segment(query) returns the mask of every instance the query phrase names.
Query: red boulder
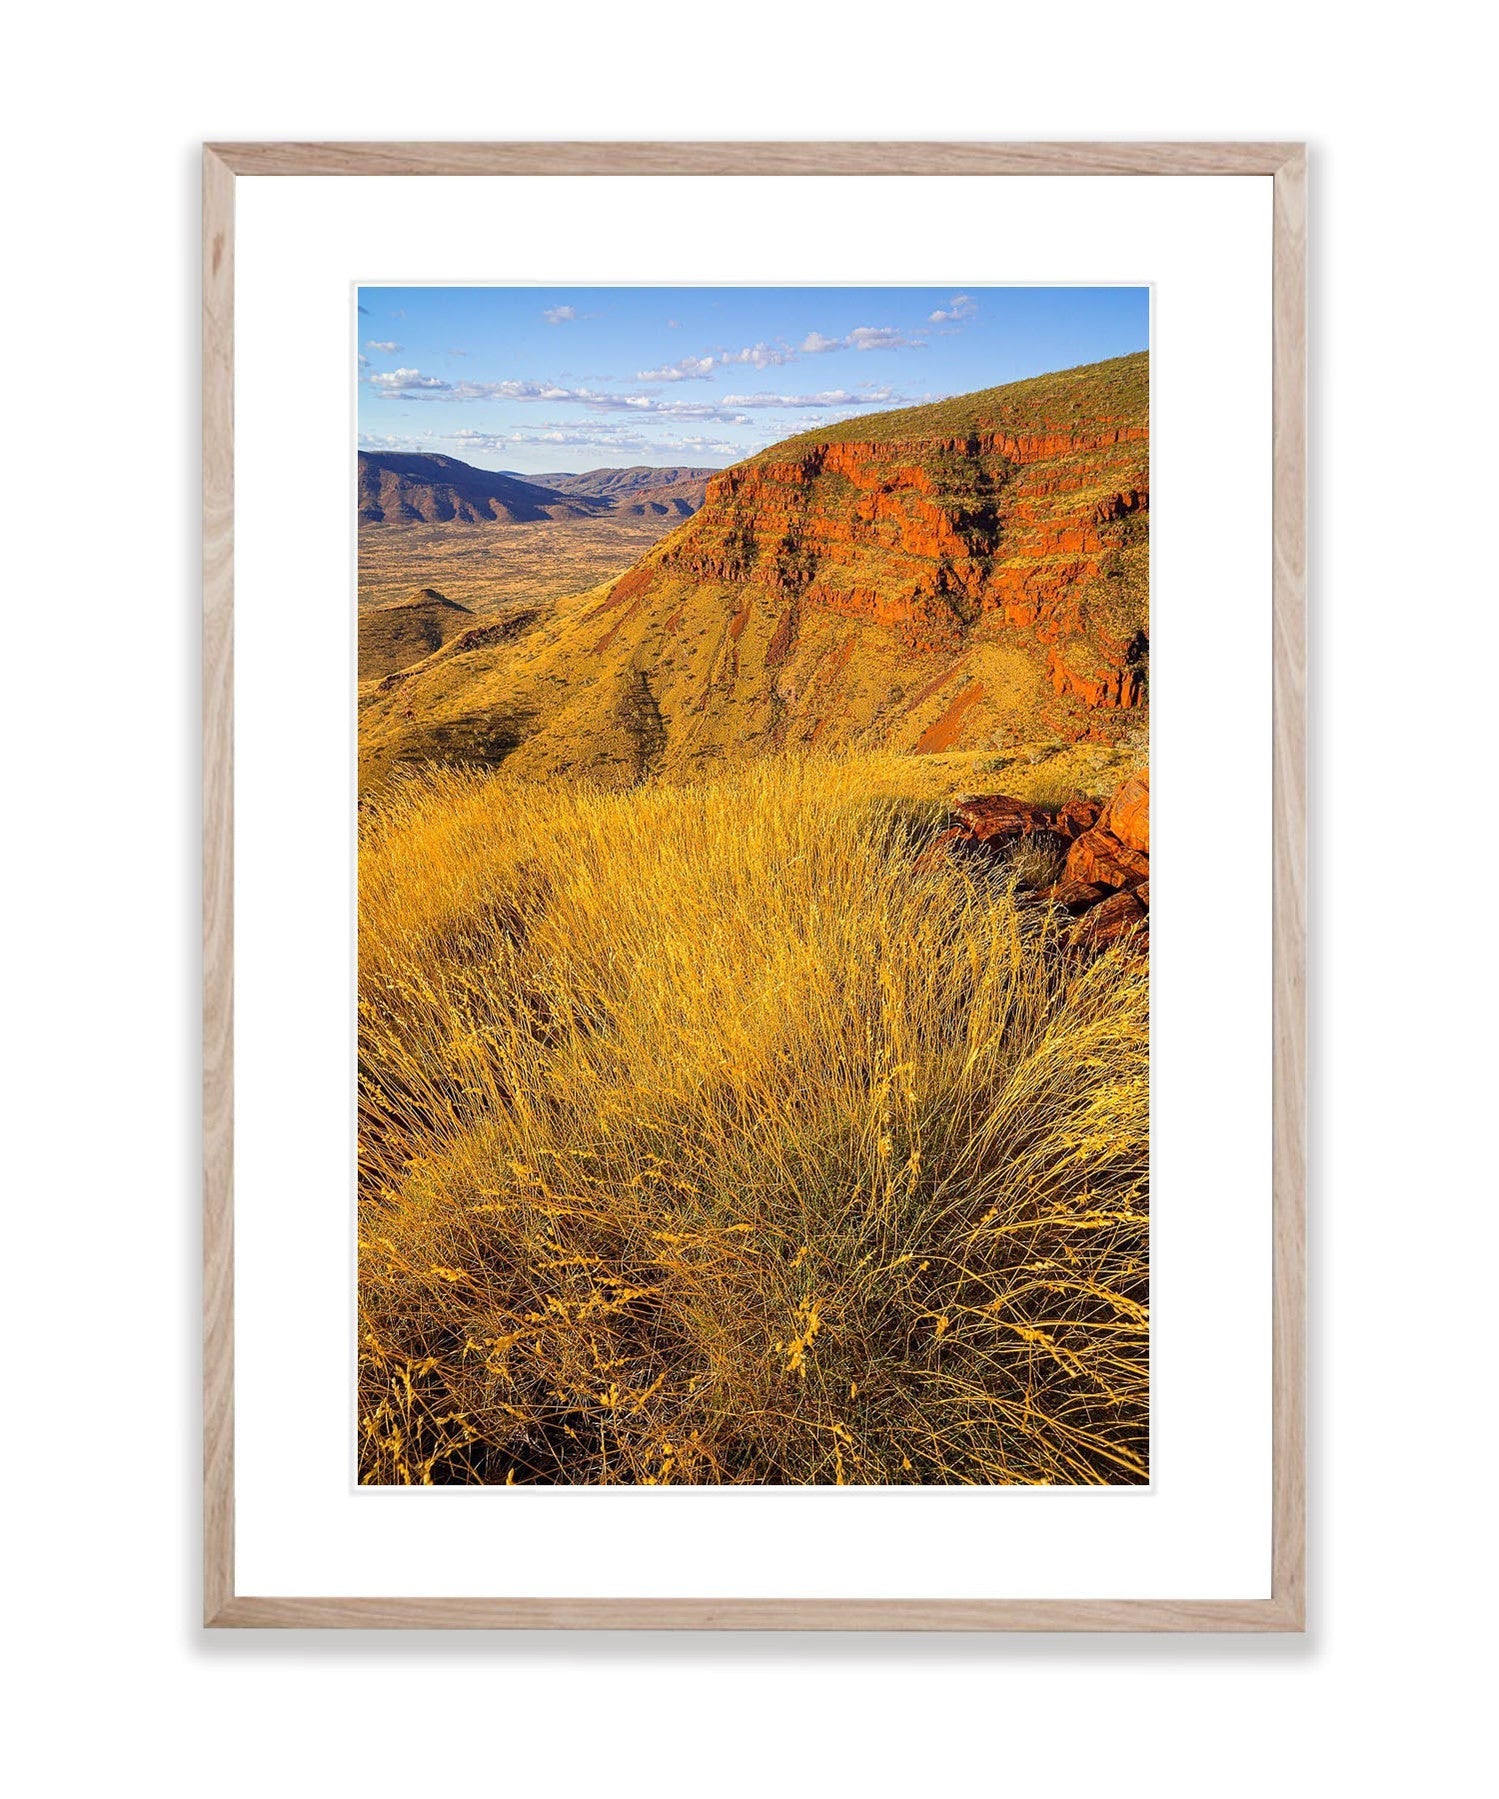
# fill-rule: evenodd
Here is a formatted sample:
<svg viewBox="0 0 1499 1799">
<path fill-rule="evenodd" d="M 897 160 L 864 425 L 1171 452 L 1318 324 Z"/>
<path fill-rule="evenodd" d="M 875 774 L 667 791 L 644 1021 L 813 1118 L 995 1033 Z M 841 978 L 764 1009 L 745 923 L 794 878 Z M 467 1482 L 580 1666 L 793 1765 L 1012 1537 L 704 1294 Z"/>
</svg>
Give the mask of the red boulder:
<svg viewBox="0 0 1499 1799">
<path fill-rule="evenodd" d="M 1148 855 L 1150 846 L 1149 817 L 1149 773 L 1147 769 L 1125 780 L 1111 801 L 1103 822 L 1108 830 L 1130 849 Z"/>
<path fill-rule="evenodd" d="M 1098 952 L 1127 935 L 1144 949 L 1148 942 L 1148 914 L 1134 894 L 1127 891 L 1118 891 L 1084 913 L 1072 930 L 1071 943 L 1078 948 Z"/>
<path fill-rule="evenodd" d="M 954 803 L 954 813 L 978 841 L 999 846 L 1035 831 L 1052 828 L 1053 816 L 1049 809 L 1007 795 L 964 796 Z"/>
<path fill-rule="evenodd" d="M 1096 826 L 1075 841 L 1068 854 L 1064 878 L 1114 889 L 1129 889 L 1149 880 L 1149 856 L 1125 844 L 1103 826 Z"/>
</svg>

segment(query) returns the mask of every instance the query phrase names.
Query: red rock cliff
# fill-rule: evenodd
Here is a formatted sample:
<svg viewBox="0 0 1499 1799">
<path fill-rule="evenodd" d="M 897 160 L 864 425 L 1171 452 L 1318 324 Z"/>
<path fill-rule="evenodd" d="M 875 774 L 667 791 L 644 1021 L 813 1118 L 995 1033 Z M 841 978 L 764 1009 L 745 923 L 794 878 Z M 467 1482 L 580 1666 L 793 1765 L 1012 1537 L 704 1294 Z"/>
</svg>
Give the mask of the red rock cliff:
<svg viewBox="0 0 1499 1799">
<path fill-rule="evenodd" d="M 914 650 L 957 649 L 980 621 L 1006 625 L 1046 647 L 1051 687 L 1091 708 L 1134 708 L 1145 701 L 1143 607 L 1087 603 L 1121 573 L 1125 551 L 1143 543 L 1148 506 L 1148 432 L 1144 426 L 1121 425 L 1090 430 L 1022 434 L 991 432 L 905 442 L 830 442 L 785 460 L 770 456 L 729 469 L 709 482 L 704 511 L 663 549 L 657 567 L 674 576 L 759 590 L 775 599 L 889 626 Z"/>
</svg>

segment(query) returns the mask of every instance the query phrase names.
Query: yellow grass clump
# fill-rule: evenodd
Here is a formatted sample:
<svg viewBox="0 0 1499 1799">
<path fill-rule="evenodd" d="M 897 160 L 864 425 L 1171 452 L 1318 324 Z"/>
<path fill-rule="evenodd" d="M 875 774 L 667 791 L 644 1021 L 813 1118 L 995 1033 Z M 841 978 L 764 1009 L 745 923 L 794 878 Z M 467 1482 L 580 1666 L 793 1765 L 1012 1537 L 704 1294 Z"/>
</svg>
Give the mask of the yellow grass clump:
<svg viewBox="0 0 1499 1799">
<path fill-rule="evenodd" d="M 530 787 L 451 768 L 397 783 L 363 819 L 360 844 L 361 1478 L 367 1482 L 1098 1483 L 1145 1480 L 1148 1437 L 1148 974 L 1126 945 L 1088 962 L 1066 953 L 1051 914 L 1004 884 L 920 854 L 932 835 L 931 808 L 882 794 L 880 765 L 773 761 L 704 785 L 605 792 Z"/>
</svg>

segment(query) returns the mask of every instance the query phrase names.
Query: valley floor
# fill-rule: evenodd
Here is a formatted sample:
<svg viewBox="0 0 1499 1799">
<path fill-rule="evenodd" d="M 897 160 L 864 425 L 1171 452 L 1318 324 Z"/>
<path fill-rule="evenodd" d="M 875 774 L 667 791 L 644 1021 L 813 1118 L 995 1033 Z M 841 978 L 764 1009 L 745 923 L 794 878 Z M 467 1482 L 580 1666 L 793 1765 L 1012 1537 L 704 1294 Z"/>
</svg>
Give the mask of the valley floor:
<svg viewBox="0 0 1499 1799">
<path fill-rule="evenodd" d="M 549 519 L 518 523 L 365 524 L 359 528 L 358 593 L 360 608 L 405 600 L 414 588 L 430 586 L 478 613 L 498 611 L 513 604 L 546 605 L 589 588 L 630 566 L 681 519 L 619 512 L 582 519 Z"/>
</svg>

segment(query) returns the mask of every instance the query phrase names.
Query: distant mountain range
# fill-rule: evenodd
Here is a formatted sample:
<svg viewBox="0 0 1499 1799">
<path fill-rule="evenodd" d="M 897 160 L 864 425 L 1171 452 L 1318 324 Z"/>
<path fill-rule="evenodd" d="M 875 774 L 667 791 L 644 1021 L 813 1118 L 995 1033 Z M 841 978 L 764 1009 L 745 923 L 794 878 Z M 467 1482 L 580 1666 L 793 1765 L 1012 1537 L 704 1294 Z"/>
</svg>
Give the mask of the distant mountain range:
<svg viewBox="0 0 1499 1799">
<path fill-rule="evenodd" d="M 639 465 L 625 468 L 601 468 L 578 473 L 542 474 L 524 478 L 562 494 L 600 498 L 611 502 L 617 512 L 689 516 L 703 505 L 708 481 L 718 470 L 695 467 L 658 467 Z"/>
<path fill-rule="evenodd" d="M 637 467 L 530 476 L 480 469 L 444 454 L 359 452 L 358 515 L 360 523 L 521 523 L 549 519 L 583 519 L 609 512 L 687 518 L 701 506 L 712 470 L 687 467 Z"/>
</svg>

